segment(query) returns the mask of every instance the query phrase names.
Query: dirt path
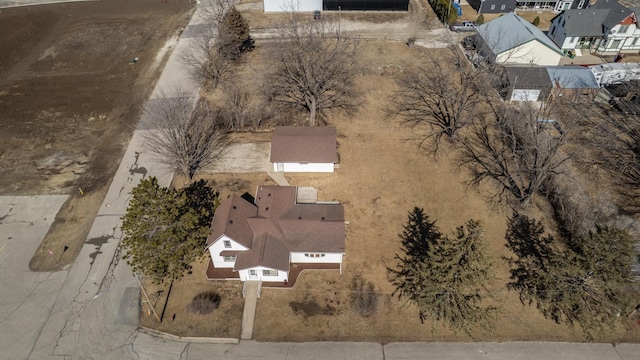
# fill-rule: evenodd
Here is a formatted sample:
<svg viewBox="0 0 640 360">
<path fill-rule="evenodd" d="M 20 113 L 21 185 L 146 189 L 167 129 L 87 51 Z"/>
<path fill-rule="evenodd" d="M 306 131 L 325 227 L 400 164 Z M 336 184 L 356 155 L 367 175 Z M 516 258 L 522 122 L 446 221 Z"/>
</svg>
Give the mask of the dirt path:
<svg viewBox="0 0 640 360">
<path fill-rule="evenodd" d="M 193 4 L 186 0 L 163 2 L 151 0 L 112 0 L 31 6 L 3 9 L 0 13 L 0 30 L 4 37 L 0 45 L 0 165 L 0 195 L 71 194 L 70 198 L 58 215 L 51 231 L 43 243 L 48 248 L 70 247 L 56 267 L 48 264 L 44 247 L 40 248 L 31 263 L 32 270 L 51 270 L 71 263 L 86 235 L 139 116 L 139 108 L 149 95 L 171 48 L 164 45 L 186 25 Z"/>
</svg>

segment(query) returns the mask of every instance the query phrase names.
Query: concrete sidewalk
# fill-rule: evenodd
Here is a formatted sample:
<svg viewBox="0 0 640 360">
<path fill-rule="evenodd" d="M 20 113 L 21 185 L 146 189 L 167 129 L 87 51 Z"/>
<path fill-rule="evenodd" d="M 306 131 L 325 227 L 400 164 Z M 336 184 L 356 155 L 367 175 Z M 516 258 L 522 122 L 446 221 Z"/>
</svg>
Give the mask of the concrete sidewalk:
<svg viewBox="0 0 640 360">
<path fill-rule="evenodd" d="M 261 285 L 259 281 L 246 281 L 244 284 L 243 294 L 245 298 L 245 302 L 243 312 L 242 323 L 241 340 L 250 340 L 252 336 L 257 300 L 259 296 L 260 287 Z"/>
</svg>

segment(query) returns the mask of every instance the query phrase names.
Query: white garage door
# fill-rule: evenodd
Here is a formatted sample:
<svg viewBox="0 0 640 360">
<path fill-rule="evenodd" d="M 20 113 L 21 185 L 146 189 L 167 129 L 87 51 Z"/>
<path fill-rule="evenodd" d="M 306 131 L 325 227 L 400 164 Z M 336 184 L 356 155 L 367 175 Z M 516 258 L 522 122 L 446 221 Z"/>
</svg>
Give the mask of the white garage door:
<svg viewBox="0 0 640 360">
<path fill-rule="evenodd" d="M 514 89 L 512 93 L 511 100 L 514 101 L 537 101 L 540 94 L 541 90 L 527 89 Z"/>
</svg>

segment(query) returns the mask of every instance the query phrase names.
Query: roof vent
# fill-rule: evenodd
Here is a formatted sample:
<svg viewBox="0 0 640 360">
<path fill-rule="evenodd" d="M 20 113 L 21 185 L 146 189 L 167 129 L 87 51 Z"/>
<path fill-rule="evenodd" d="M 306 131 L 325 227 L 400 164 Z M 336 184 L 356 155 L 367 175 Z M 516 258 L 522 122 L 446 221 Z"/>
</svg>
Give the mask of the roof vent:
<svg viewBox="0 0 640 360">
<path fill-rule="evenodd" d="M 299 216 L 298 219 L 301 220 L 302 218 L 303 217 Z"/>
<path fill-rule="evenodd" d="M 233 220 L 229 220 L 229 223 L 232 224 L 233 224 Z"/>
<path fill-rule="evenodd" d="M 321 220 L 325 220 L 325 217 L 321 217 Z"/>
<path fill-rule="evenodd" d="M 268 211 L 269 209 L 269 207 L 267 207 L 266 206 L 265 211 Z"/>
<path fill-rule="evenodd" d="M 272 196 L 271 195 L 271 193 L 268 193 L 268 197 Z"/>
<path fill-rule="evenodd" d="M 234 204 L 232 208 L 235 209 L 238 207 L 235 205 Z"/>
</svg>

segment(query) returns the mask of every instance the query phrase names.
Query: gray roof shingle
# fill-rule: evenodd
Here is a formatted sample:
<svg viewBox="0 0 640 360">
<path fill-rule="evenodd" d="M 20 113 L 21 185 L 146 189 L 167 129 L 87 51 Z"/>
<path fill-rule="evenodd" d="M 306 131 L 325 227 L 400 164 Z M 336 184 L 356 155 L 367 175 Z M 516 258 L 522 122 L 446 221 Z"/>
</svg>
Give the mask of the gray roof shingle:
<svg viewBox="0 0 640 360">
<path fill-rule="evenodd" d="M 556 44 L 539 29 L 524 19 L 511 12 L 482 25 L 478 26 L 477 31 L 494 54 L 500 54 L 531 41 L 538 41 L 558 53 L 563 54 Z"/>
</svg>

